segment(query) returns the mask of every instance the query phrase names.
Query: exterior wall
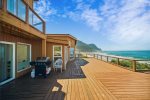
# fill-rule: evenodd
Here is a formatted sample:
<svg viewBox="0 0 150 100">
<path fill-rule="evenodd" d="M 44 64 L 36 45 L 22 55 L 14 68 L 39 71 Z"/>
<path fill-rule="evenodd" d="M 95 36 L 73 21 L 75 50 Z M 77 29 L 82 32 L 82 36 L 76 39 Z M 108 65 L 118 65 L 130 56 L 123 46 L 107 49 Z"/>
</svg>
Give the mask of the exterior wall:
<svg viewBox="0 0 150 100">
<path fill-rule="evenodd" d="M 71 48 L 75 48 L 76 42 L 75 44 L 76 41 L 74 39 L 70 38 L 68 38 L 68 42 L 69 40 L 71 44 L 70 46 Z"/>
<path fill-rule="evenodd" d="M 4 33 L 3 34 L 0 30 L 0 41 L 12 42 L 16 44 L 19 42 L 29 44 L 31 44 L 32 52 L 31 50 L 32 54 L 31 52 L 32 56 L 32 60 L 35 60 L 37 56 L 38 57 L 42 55 L 41 53 L 43 51 L 41 49 L 42 45 L 41 40 L 34 40 L 18 37 L 10 34 Z M 17 70 L 17 59 L 16 57 L 15 68 L 16 77 L 19 77 L 25 74 L 30 71 L 30 69 L 26 70 L 23 71 L 18 73 Z M 14 56 L 17 57 L 17 56 L 18 55 Z"/>
<path fill-rule="evenodd" d="M 34 60 L 38 57 L 40 57 L 44 55 L 44 52 L 46 55 L 46 51 L 41 47 L 45 47 L 46 48 L 46 39 L 45 32 L 42 32 L 38 30 L 29 24 L 27 20 L 27 16 L 28 14 L 26 12 L 26 21 L 24 21 L 20 19 L 16 16 L 12 14 L 7 11 L 6 2 L 6 0 L 1 0 L 3 1 L 3 5 L 1 10 L 0 8 L 0 41 L 10 42 L 15 43 L 16 46 L 18 42 L 22 43 L 31 44 L 31 54 L 32 60 Z M 26 70 L 19 72 L 17 72 L 17 55 L 15 55 L 15 68 L 16 78 L 21 76 L 25 74 L 31 70 L 31 69 Z M 33 8 L 33 0 L 23 0 L 32 8 Z M 43 28 L 45 29 L 45 22 Z M 44 42 L 41 40 L 44 40 L 45 41 L 45 45 Z M 15 47 L 15 52 L 17 52 L 16 49 Z M 43 19 L 42 21 L 44 22 Z M 36 13 L 35 14 L 36 16 Z"/>
<path fill-rule="evenodd" d="M 5 7 L 2 8 L 3 10 L 0 9 L 0 23 L 5 23 L 6 24 L 7 23 L 9 25 L 13 25 L 11 26 L 19 28 L 19 30 L 22 30 L 27 32 L 35 36 L 39 37 L 43 39 L 46 39 L 45 32 L 42 32 L 35 28 L 31 25 L 29 25 L 29 21 L 27 21 L 27 13 L 26 16 L 26 21 L 24 21 L 16 16 L 17 15 L 11 14 L 8 10 L 7 12 L 7 8 L 3 5 Z M 30 5 L 31 5 L 33 0 L 28 0 L 30 3 L 31 1 Z M 5 5 L 6 5 L 6 0 L 3 0 Z M 45 23 L 43 23 L 44 26 L 43 27 L 45 31 Z M 26 0 L 23 1 L 28 2 Z"/>
<path fill-rule="evenodd" d="M 62 35 L 64 34 L 57 35 L 59 34 L 51 34 L 47 35 L 47 56 L 49 56 L 52 60 L 53 58 L 53 45 L 57 44 L 56 45 L 58 44 L 56 43 L 60 43 L 60 45 L 63 45 L 63 63 L 65 59 L 64 58 L 64 45 L 69 46 L 68 51 L 68 60 L 70 60 L 70 48 L 74 48 L 75 50 L 76 43 L 76 39 L 69 35 L 64 35 L 66 34 Z M 74 53 L 74 58 L 75 56 L 75 51 Z"/>
</svg>

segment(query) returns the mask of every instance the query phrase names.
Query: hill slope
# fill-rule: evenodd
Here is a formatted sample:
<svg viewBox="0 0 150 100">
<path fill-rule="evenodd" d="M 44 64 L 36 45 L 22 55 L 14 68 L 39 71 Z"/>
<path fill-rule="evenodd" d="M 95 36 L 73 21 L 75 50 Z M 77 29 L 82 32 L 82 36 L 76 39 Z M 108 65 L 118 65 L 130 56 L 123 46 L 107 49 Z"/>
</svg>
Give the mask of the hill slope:
<svg viewBox="0 0 150 100">
<path fill-rule="evenodd" d="M 102 50 L 99 48 L 94 44 L 87 44 L 83 42 L 78 40 L 77 43 L 76 47 L 77 51 L 84 52 L 97 52 Z"/>
</svg>

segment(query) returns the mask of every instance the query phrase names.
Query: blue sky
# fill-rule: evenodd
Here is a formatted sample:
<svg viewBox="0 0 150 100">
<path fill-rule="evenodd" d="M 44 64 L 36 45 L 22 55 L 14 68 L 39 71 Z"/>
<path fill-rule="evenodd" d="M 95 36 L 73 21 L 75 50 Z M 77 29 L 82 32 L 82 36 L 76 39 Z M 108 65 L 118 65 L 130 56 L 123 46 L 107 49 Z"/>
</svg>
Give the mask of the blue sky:
<svg viewBox="0 0 150 100">
<path fill-rule="evenodd" d="M 34 4 L 34 8 L 39 15 L 46 21 L 46 32 L 49 33 L 64 34 L 64 33 L 73 35 L 74 36 L 80 40 L 87 43 L 93 43 L 104 50 L 150 50 L 150 0 L 40 0 Z"/>
</svg>

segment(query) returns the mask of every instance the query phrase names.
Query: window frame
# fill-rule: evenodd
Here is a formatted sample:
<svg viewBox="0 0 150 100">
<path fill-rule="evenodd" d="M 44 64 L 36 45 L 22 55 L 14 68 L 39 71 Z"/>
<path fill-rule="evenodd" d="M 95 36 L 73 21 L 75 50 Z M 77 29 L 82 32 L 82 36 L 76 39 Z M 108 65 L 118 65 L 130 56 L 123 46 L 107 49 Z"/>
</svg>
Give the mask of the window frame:
<svg viewBox="0 0 150 100">
<path fill-rule="evenodd" d="M 3 0 L 0 0 L 1 6 L 0 4 L 0 9 L 4 8 L 3 7 Z"/>
<path fill-rule="evenodd" d="M 53 45 L 53 58 L 56 57 L 62 57 L 62 45 Z M 56 47 L 61 47 L 61 52 L 60 50 L 61 56 L 55 56 L 54 49 Z"/>
<path fill-rule="evenodd" d="M 75 48 L 70 48 L 70 56 L 69 54 L 70 58 L 74 58 L 75 56 Z M 73 56 L 71 56 L 71 51 L 72 53 L 71 49 L 73 49 Z"/>
<path fill-rule="evenodd" d="M 19 42 L 17 42 L 16 47 L 16 53 L 17 57 L 16 55 L 17 61 L 16 65 L 17 63 L 17 73 L 18 73 L 31 68 L 30 64 L 29 67 L 27 67 L 21 70 L 18 70 L 18 51 L 17 46 L 20 45 L 25 45 L 29 46 L 30 54 L 29 58 L 30 56 L 30 63 L 32 59 L 31 60 L 32 56 L 32 45 L 30 44 Z"/>
<path fill-rule="evenodd" d="M 16 7 L 14 7 L 16 10 L 16 14 L 15 14 L 8 10 L 8 5 L 7 4 L 8 0 L 6 3 L 6 11 L 11 15 L 15 17 L 25 23 L 26 23 L 26 22 L 27 18 L 26 20 L 27 16 L 26 18 L 27 14 L 26 16 L 27 11 L 27 7 L 26 4 L 24 4 L 24 0 L 21 0 L 24 5 L 25 5 L 25 20 L 21 19 L 18 15 L 18 0 L 16 0 Z"/>
<path fill-rule="evenodd" d="M 53 61 L 53 68 L 54 66 L 54 62 L 55 58 L 61 58 L 63 61 L 63 51 L 62 53 L 63 46 L 61 45 L 53 45 L 53 59 L 52 57 Z M 56 47 L 61 47 L 61 56 L 55 56 L 54 53 L 54 48 Z"/>
</svg>

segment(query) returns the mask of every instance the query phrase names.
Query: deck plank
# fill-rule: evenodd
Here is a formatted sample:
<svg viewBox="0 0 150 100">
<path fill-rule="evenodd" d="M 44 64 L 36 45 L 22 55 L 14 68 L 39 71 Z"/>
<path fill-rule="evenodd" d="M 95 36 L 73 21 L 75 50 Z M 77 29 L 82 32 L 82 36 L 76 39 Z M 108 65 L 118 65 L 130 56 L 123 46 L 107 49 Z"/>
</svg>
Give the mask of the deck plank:
<svg viewBox="0 0 150 100">
<path fill-rule="evenodd" d="M 91 72 L 95 78 L 99 83 L 100 84 L 104 85 L 103 89 L 104 88 L 107 88 L 109 92 L 110 91 L 117 99 L 122 100 L 150 100 L 150 74 L 141 73 L 137 72 L 133 72 L 119 67 L 102 61 L 94 59 L 85 59 L 90 62 L 92 62 L 88 64 L 85 69 L 88 70 L 85 72 Z M 94 70 L 93 68 L 92 66 L 94 66 Z"/>
<path fill-rule="evenodd" d="M 1 87 L 0 88 L 0 100 L 150 100 L 150 74 L 141 73 L 135 72 L 130 71 L 108 63 L 92 58 L 88 58 L 84 59 L 77 59 L 74 61 L 69 62 L 67 65 L 67 70 L 62 72 L 63 73 L 57 72 L 52 72 L 50 76 L 49 76 L 45 79 L 41 77 L 40 77 L 33 79 L 30 78 L 30 75 L 26 75 L 7 84 Z"/>
</svg>

